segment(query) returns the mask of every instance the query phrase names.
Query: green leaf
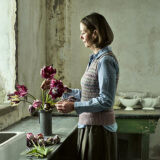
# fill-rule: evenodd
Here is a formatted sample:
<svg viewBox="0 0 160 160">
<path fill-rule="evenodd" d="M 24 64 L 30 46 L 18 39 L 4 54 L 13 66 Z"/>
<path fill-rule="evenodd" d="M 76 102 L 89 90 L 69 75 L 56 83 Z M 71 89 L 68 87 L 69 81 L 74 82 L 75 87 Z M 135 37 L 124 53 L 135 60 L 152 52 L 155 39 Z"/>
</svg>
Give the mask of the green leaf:
<svg viewBox="0 0 160 160">
<path fill-rule="evenodd" d="M 46 149 L 45 146 L 39 146 L 41 145 L 36 146 L 34 143 L 34 148 L 33 148 L 29 151 L 26 153 L 28 155 L 38 157 L 46 157 L 47 155 L 51 150 L 50 151 L 47 147 Z"/>
<path fill-rule="evenodd" d="M 47 148 L 46 149 L 44 153 L 46 155 L 51 151 Z"/>
<path fill-rule="evenodd" d="M 41 157 L 42 158 L 47 156 L 52 150 L 51 148 L 47 148 L 44 146 L 40 146 L 39 144 L 37 145 L 32 141 L 34 147 L 24 154 L 27 154 L 29 156 Z"/>
<path fill-rule="evenodd" d="M 44 152 L 45 154 L 45 149 L 42 147 L 38 147 L 37 150 L 37 152 L 43 155 L 45 155 Z"/>
<path fill-rule="evenodd" d="M 28 154 L 36 153 L 38 151 L 34 148 L 32 149 L 25 154 Z"/>
</svg>

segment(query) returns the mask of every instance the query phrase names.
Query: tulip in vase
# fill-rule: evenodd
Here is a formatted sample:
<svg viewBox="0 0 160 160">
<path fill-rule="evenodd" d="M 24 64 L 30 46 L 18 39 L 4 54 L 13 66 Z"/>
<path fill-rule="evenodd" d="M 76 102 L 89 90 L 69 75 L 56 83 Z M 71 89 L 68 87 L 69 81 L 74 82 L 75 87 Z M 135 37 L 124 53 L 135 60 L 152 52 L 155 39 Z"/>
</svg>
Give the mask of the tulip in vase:
<svg viewBox="0 0 160 160">
<path fill-rule="evenodd" d="M 35 97 L 31 94 L 29 93 L 27 87 L 23 85 L 17 85 L 16 87 L 16 91 L 13 93 L 8 95 L 10 101 L 12 106 L 16 106 L 22 101 L 29 103 L 29 112 L 32 114 L 34 114 L 37 110 L 39 114 L 40 128 L 41 133 L 46 136 L 52 135 L 52 111 L 57 100 L 57 98 L 60 98 L 66 89 L 63 84 L 62 81 L 58 80 L 55 78 L 56 70 L 51 65 L 49 66 L 45 66 L 41 69 L 40 74 L 42 78 L 44 78 L 40 88 L 41 88 L 41 95 L 42 99 L 40 100 Z"/>
</svg>

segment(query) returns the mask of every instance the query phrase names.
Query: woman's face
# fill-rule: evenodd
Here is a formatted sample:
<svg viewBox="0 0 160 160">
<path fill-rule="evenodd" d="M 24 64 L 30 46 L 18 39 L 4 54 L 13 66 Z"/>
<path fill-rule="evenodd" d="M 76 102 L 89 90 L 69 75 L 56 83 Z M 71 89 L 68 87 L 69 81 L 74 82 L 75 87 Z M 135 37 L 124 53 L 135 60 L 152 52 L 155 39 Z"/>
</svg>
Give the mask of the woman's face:
<svg viewBox="0 0 160 160">
<path fill-rule="evenodd" d="M 86 25 L 85 25 L 82 23 L 80 23 L 80 29 L 81 35 L 80 33 L 80 38 L 83 42 L 85 46 L 86 47 L 91 48 L 93 45 L 92 34 L 90 30 L 88 29 L 87 29 Z"/>
</svg>

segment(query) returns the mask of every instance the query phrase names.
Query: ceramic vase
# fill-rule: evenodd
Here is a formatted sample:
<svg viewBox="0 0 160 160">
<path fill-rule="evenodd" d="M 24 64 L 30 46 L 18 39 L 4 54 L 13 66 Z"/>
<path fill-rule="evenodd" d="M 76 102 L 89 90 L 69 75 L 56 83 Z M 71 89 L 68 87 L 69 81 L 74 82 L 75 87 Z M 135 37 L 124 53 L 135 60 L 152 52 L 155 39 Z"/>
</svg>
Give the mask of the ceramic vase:
<svg viewBox="0 0 160 160">
<path fill-rule="evenodd" d="M 46 111 L 42 110 L 39 112 L 39 116 L 40 128 L 40 132 L 45 136 L 51 136 L 52 134 L 52 112 L 50 111 Z"/>
</svg>

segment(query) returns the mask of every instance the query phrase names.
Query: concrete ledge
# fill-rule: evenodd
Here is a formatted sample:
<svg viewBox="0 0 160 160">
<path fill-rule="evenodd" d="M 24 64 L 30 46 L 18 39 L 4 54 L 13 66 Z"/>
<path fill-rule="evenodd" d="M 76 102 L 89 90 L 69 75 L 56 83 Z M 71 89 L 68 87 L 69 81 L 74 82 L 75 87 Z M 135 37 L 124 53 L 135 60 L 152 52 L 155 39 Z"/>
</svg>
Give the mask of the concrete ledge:
<svg viewBox="0 0 160 160">
<path fill-rule="evenodd" d="M 16 108 L 16 106 L 13 106 L 15 107 L 8 105 L 10 104 L 0 104 L 0 116 L 4 115 L 15 110 Z"/>
</svg>

